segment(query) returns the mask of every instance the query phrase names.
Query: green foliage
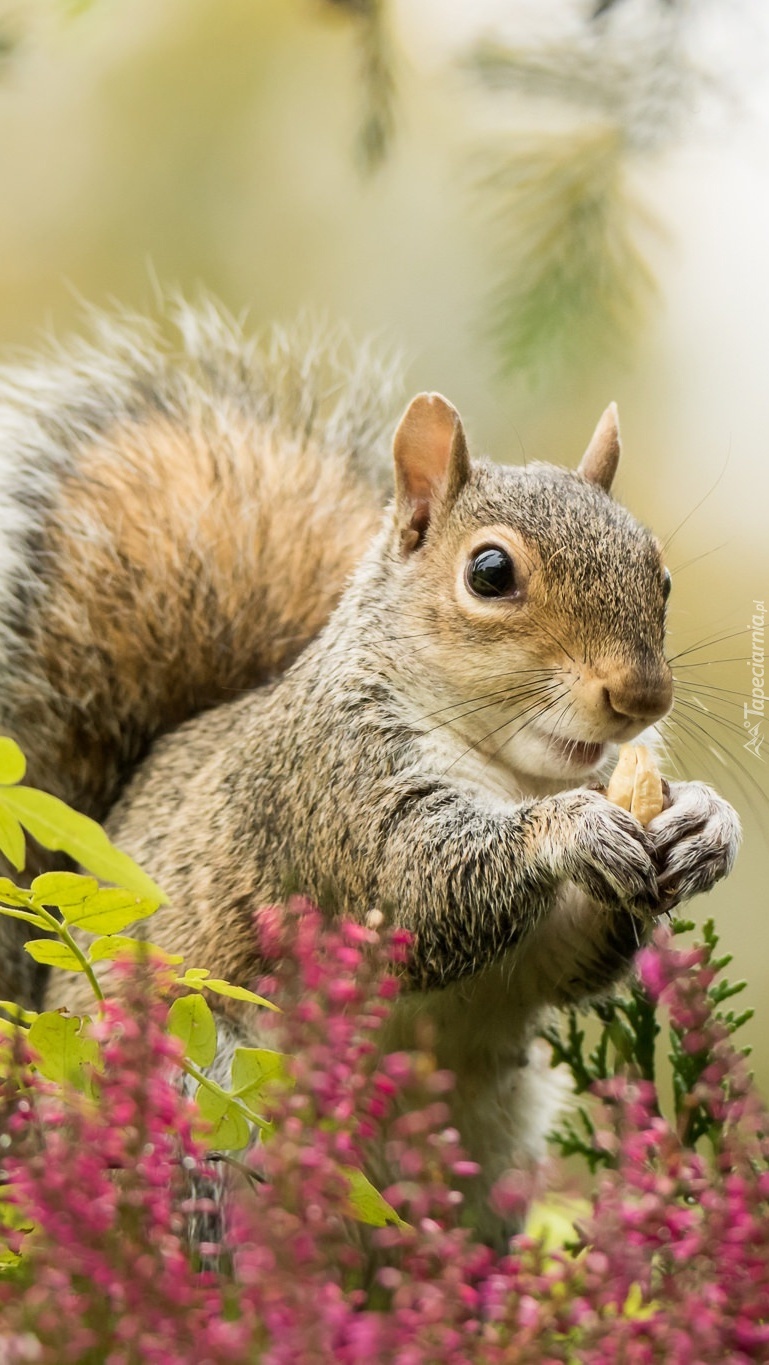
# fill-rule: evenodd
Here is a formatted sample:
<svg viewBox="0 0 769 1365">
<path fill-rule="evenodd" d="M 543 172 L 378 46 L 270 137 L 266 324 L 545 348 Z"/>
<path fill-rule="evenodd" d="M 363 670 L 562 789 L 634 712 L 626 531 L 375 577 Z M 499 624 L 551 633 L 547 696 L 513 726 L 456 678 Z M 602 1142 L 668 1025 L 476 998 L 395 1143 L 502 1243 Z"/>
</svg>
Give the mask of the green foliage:
<svg viewBox="0 0 769 1365">
<path fill-rule="evenodd" d="M 26 761 L 20 748 L 14 741 L 7 737 L 0 737 L 0 784 L 11 785 L 21 782 L 26 772 Z"/>
<path fill-rule="evenodd" d="M 37 1016 L 29 1027 L 28 1040 L 38 1057 L 37 1068 L 48 1080 L 69 1085 L 80 1091 L 92 1092 L 91 1081 L 92 1073 L 99 1069 L 100 1052 L 97 1042 L 88 1036 L 86 1022 L 78 1017 L 66 1018 L 58 1012 L 45 1012 Z"/>
<path fill-rule="evenodd" d="M 196 1094 L 196 1101 L 201 1117 L 209 1127 L 208 1139 L 213 1149 L 230 1150 L 241 1150 L 247 1146 L 250 1134 L 249 1119 L 229 1095 L 218 1087 L 207 1086 L 201 1083 Z"/>
<path fill-rule="evenodd" d="M 213 978 L 207 969 L 196 968 L 189 969 L 182 975 L 175 978 L 176 984 L 184 986 L 194 991 L 206 990 L 218 995 L 250 1003 L 278 1012 L 280 1008 L 272 1002 L 246 988 L 234 985 L 220 978 Z"/>
<path fill-rule="evenodd" d="M 212 1063 L 216 1054 L 217 1037 L 215 1022 L 210 1008 L 201 996 L 188 995 L 176 999 L 171 1006 L 168 1018 L 168 1029 L 183 1042 L 186 1057 L 197 1066 L 207 1067 Z"/>
<path fill-rule="evenodd" d="M 698 1080 L 709 1059 L 708 1047 L 693 1051 L 684 1043 L 689 1033 L 671 1025 L 669 1059 L 671 1064 L 675 1112 L 679 1133 L 688 1144 L 693 1145 L 706 1136 L 717 1149 L 719 1131 L 705 1105 L 692 1103 Z M 738 1031 L 754 1016 L 751 1007 L 738 1011 L 721 1008 L 724 1004 L 742 993 L 746 987 L 746 981 L 730 982 L 721 974 L 732 961 L 732 954 L 716 955 L 719 941 L 712 918 L 703 925 L 702 938 L 706 950 L 708 966 L 714 973 L 716 978 L 706 992 L 714 1017 L 731 1036 Z M 750 1048 L 742 1048 L 743 1056 L 749 1056 Z"/>
<path fill-rule="evenodd" d="M 24 870 L 23 829 L 48 850 L 63 852 L 101 879 L 115 883 L 159 906 L 167 900 L 159 887 L 126 855 L 113 846 L 101 826 L 89 818 L 71 809 L 63 802 L 49 793 L 18 785 L 26 770 L 26 762 L 20 748 L 10 738 L 2 738 L 0 752 L 0 851 L 18 871 Z"/>
<path fill-rule="evenodd" d="M 551 1048 L 553 1065 L 565 1065 L 571 1072 L 575 1094 L 583 1096 L 617 1073 L 624 1072 L 656 1084 L 658 1043 L 661 1032 L 656 1006 L 640 982 L 634 978 L 623 992 L 598 1002 L 583 1011 L 568 1009 L 561 1024 L 548 1026 L 542 1033 Z M 692 1146 L 705 1136 L 717 1147 L 718 1131 L 704 1105 L 692 1104 L 692 1095 L 710 1054 L 708 1047 L 693 1052 L 686 1041 L 689 1032 L 670 1023 L 668 1031 L 668 1049 L 675 1119 L 682 1139 Z M 702 935 L 705 963 L 715 977 L 705 992 L 714 1020 L 732 1035 L 751 1019 L 753 1011 L 721 1008 L 745 989 L 746 981 L 731 983 L 721 975 L 732 959 L 730 954 L 717 955 L 718 939 L 712 919 L 704 924 Z M 601 1166 L 613 1165 L 613 1153 L 595 1145 L 596 1125 L 590 1103 L 581 1103 L 565 1117 L 551 1138 L 563 1155 L 583 1157 L 592 1173 Z M 589 1016 L 600 1025 L 597 1040 L 588 1051 L 584 1021 Z M 688 933 L 696 927 L 692 921 L 678 920 L 673 923 L 674 934 Z"/>
<path fill-rule="evenodd" d="M 344 1167 L 343 1172 L 349 1183 L 349 1197 L 351 1209 L 358 1221 L 376 1227 L 392 1226 L 407 1227 L 408 1225 L 394 1210 L 360 1170 L 352 1167 Z"/>
</svg>

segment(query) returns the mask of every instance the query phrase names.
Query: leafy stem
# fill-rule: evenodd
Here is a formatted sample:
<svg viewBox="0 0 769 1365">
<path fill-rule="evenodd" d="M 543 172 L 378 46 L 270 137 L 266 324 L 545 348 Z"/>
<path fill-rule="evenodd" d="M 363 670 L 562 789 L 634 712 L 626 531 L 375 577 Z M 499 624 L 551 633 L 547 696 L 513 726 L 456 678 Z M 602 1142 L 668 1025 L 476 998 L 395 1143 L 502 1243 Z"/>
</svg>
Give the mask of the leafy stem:
<svg viewBox="0 0 769 1365">
<path fill-rule="evenodd" d="M 59 920 L 43 906 L 38 906 L 38 913 L 39 917 L 51 931 L 55 933 L 77 959 L 92 988 L 94 995 L 98 1002 L 103 1003 L 105 998 L 91 964 L 86 955 L 79 946 L 65 923 Z"/>
<path fill-rule="evenodd" d="M 182 1063 L 185 1073 L 229 1107 L 236 1109 L 249 1124 L 255 1125 L 263 1132 L 268 1133 L 272 1132 L 272 1124 L 259 1115 L 240 1099 L 237 1095 L 225 1090 L 202 1071 L 195 1064 L 185 1057 Z"/>
</svg>

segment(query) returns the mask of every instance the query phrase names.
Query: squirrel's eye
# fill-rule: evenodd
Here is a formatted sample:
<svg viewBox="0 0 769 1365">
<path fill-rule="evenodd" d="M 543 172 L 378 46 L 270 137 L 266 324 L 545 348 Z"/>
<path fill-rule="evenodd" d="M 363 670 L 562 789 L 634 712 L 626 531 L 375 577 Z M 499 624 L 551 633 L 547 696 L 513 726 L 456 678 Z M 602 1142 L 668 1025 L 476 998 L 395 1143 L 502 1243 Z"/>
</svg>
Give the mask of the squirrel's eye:
<svg viewBox="0 0 769 1365">
<path fill-rule="evenodd" d="M 509 554 L 499 547 L 491 546 L 478 551 L 468 563 L 466 578 L 468 587 L 475 595 L 488 598 L 493 597 L 510 596 L 515 591 L 516 585 L 514 564 Z"/>
<path fill-rule="evenodd" d="M 672 584 L 672 578 L 669 570 L 665 569 L 663 572 L 663 582 L 662 586 L 663 594 L 663 599 L 666 603 L 670 595 Z"/>
</svg>

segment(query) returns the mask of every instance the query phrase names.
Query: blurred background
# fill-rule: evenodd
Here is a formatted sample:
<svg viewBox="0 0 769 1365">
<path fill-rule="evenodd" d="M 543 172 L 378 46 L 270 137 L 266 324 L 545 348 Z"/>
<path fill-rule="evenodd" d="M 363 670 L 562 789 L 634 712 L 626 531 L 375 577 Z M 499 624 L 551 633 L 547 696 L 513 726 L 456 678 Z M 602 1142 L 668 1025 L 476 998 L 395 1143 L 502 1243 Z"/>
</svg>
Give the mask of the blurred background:
<svg viewBox="0 0 769 1365">
<path fill-rule="evenodd" d="M 769 1088 L 769 718 L 743 716 L 750 693 L 750 620 L 758 602 L 769 606 L 767 431 L 769 427 L 769 20 L 758 0 L 344 0 L 0 0 L 0 345 L 5 355 L 77 325 L 84 301 L 156 309 L 158 287 L 207 288 L 257 326 L 309 309 L 403 352 L 408 391 L 438 388 L 460 407 L 474 448 L 511 463 L 536 457 L 575 463 L 607 401 L 619 401 L 625 446 L 619 496 L 670 545 L 672 650 L 681 682 L 668 767 L 718 784 L 744 816 L 745 848 L 735 875 L 692 912 L 715 917 L 757 1014 L 746 1031 L 765 1090 Z"/>
</svg>

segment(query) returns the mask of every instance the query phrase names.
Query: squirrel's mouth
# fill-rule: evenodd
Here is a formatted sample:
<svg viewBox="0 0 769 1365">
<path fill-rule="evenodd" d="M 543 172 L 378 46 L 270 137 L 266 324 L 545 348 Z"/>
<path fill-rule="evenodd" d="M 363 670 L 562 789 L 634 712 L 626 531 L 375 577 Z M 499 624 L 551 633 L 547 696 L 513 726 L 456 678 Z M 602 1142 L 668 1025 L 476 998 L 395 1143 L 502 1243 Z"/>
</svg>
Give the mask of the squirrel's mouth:
<svg viewBox="0 0 769 1365">
<path fill-rule="evenodd" d="M 599 764 L 604 756 L 606 744 L 596 742 L 584 742 L 576 740 L 563 738 L 556 738 L 551 736 L 549 742 L 551 747 L 563 761 L 575 770 L 591 770 Z"/>
</svg>

